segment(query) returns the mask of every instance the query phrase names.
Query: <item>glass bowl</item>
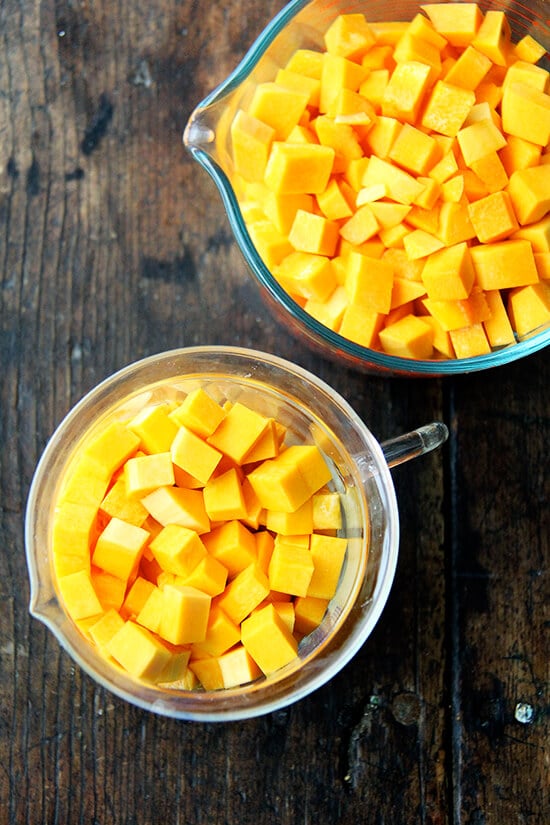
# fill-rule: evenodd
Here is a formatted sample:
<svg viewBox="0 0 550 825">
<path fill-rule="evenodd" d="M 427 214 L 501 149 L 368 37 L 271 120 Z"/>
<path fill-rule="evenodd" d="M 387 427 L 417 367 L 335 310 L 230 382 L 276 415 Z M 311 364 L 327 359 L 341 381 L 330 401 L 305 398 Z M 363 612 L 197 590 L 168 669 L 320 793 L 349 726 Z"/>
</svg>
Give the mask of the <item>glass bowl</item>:
<svg viewBox="0 0 550 825">
<path fill-rule="evenodd" d="M 435 423 L 380 445 L 346 401 L 325 383 L 303 369 L 272 355 L 230 347 L 197 347 L 166 352 L 131 364 L 100 383 L 69 412 L 49 441 L 37 467 L 28 498 L 25 529 L 26 551 L 31 588 L 30 613 L 50 629 L 63 647 L 88 675 L 113 693 L 142 708 L 171 717 L 190 720 L 215 721 L 247 718 L 273 711 L 299 699 L 326 682 L 347 663 L 372 632 L 388 598 L 397 561 L 399 534 L 398 509 L 389 467 L 434 448 L 446 440 L 446 426 Z M 52 563 L 52 520 L 62 483 L 84 443 L 115 418 L 123 421 L 134 415 L 141 406 L 170 398 L 181 402 L 186 393 L 200 385 L 221 402 L 238 400 L 265 415 L 272 415 L 287 426 L 292 438 L 318 444 L 332 470 L 334 488 L 340 492 L 343 520 L 342 534 L 348 538 L 347 555 L 335 595 L 320 626 L 300 643 L 297 659 L 278 671 L 241 687 L 215 691 L 166 689 L 134 679 L 105 659 L 85 637 L 63 608 Z"/>
<path fill-rule="evenodd" d="M 235 238 L 268 307 L 279 322 L 313 349 L 330 358 L 366 372 L 408 376 L 428 376 L 451 375 L 486 369 L 515 361 L 543 348 L 550 342 L 550 324 L 518 339 L 515 344 L 476 357 L 448 360 L 415 360 L 388 355 L 356 344 L 331 330 L 304 311 L 279 284 L 259 255 L 248 232 L 235 192 L 229 133 L 231 123 L 238 109 L 246 105 L 257 83 L 273 79 L 278 68 L 282 67 L 297 48 L 323 49 L 322 35 L 336 16 L 342 13 L 363 12 L 368 21 L 409 21 L 420 9 L 420 4 L 411 0 L 293 0 L 271 21 L 230 76 L 201 102 L 190 116 L 182 140 L 193 157 L 210 175 L 218 188 Z M 550 41 L 547 0 L 516 1 L 479 2 L 481 10 L 500 10 L 506 12 L 515 40 L 529 33 L 548 48 Z M 548 55 L 543 64 L 548 69 Z"/>
</svg>

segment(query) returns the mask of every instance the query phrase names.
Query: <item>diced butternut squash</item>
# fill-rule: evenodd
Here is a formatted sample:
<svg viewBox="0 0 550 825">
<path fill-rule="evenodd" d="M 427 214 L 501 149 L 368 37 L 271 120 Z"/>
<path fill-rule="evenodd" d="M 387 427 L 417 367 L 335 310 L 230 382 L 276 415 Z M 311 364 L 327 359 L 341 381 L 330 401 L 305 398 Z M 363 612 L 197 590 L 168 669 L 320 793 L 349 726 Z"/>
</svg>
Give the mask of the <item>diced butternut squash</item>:
<svg viewBox="0 0 550 825">
<path fill-rule="evenodd" d="M 470 124 L 459 130 L 456 136 L 465 164 L 471 167 L 474 162 L 479 160 L 490 153 L 502 149 L 506 144 L 506 140 L 503 134 L 497 127 L 491 119 L 483 119 Z"/>
<path fill-rule="evenodd" d="M 281 542 L 275 544 L 268 569 L 269 583 L 271 589 L 297 596 L 303 596 L 307 594 L 314 570 L 314 563 L 310 550 Z"/>
<path fill-rule="evenodd" d="M 486 55 L 479 51 L 470 44 L 463 51 L 443 78 L 447 83 L 467 89 L 475 90 L 479 84 L 490 70 L 492 62 Z"/>
<path fill-rule="evenodd" d="M 103 608 L 106 611 L 113 609 L 120 611 L 123 603 L 127 586 L 127 582 L 120 578 L 95 567 L 92 567 L 90 575 L 92 584 Z"/>
<path fill-rule="evenodd" d="M 242 642 L 247 651 L 265 674 L 271 673 L 288 664 L 297 656 L 297 642 L 272 604 L 268 604 L 262 610 L 255 612 L 243 621 L 241 629 Z"/>
<path fill-rule="evenodd" d="M 297 597 L 295 604 L 295 629 L 300 633 L 305 635 L 312 632 L 321 622 L 326 612 L 329 600 L 322 598 L 309 595 L 305 597 Z"/>
<path fill-rule="evenodd" d="M 526 336 L 540 328 L 546 328 L 550 322 L 550 285 L 543 281 L 526 286 L 516 288 L 511 290 L 508 297 L 509 311 L 514 326 L 519 336 Z"/>
<path fill-rule="evenodd" d="M 499 290 L 490 290 L 484 293 L 491 312 L 491 316 L 483 322 L 484 329 L 491 347 L 496 348 L 512 345 L 515 342 L 514 333 Z"/>
<path fill-rule="evenodd" d="M 104 514 L 109 517 L 115 516 L 122 520 L 138 526 L 142 526 L 148 516 L 148 512 L 139 499 L 132 498 L 127 495 L 125 479 L 123 475 L 118 478 L 102 500 L 100 506 L 100 513 Z"/>
<path fill-rule="evenodd" d="M 160 486 L 174 484 L 175 480 L 170 451 L 148 455 L 144 455 L 129 459 L 124 466 L 124 472 L 127 496 L 137 498 L 141 498 Z"/>
<path fill-rule="evenodd" d="M 323 535 L 313 533 L 310 540 L 310 551 L 313 563 L 313 573 L 307 591 L 307 595 L 322 599 L 330 600 L 335 593 L 345 557 L 347 543 L 345 539 L 340 537 Z"/>
<path fill-rule="evenodd" d="M 257 553 L 254 535 L 239 520 L 230 520 L 214 528 L 210 533 L 202 538 L 209 553 L 229 571 L 229 575 L 233 577 L 256 561 Z"/>
<path fill-rule="evenodd" d="M 296 213 L 289 235 L 289 239 L 293 247 L 299 251 L 325 256 L 331 256 L 335 253 L 338 240 L 339 230 L 338 224 L 324 217 L 311 212 L 299 209 Z"/>
<path fill-rule="evenodd" d="M 193 653 L 203 652 L 211 656 L 220 656 L 228 650 L 240 642 L 241 637 L 239 624 L 234 623 L 220 607 L 217 605 L 212 607 L 209 616 L 206 635 L 203 641 L 193 646 Z"/>
<path fill-rule="evenodd" d="M 194 530 L 175 524 L 167 524 L 149 544 L 154 557 L 165 571 L 173 573 L 178 576 L 186 577 L 190 575 L 199 562 L 206 556 L 206 549 L 199 536 Z"/>
<path fill-rule="evenodd" d="M 295 658 L 298 640 L 314 622 L 336 591 L 348 541 L 335 535 L 342 526 L 340 495 L 329 488 L 331 471 L 317 445 L 287 442 L 288 426 L 233 399 L 218 403 L 200 386 L 175 402 L 146 404 L 127 424 L 152 453 L 132 452 L 111 479 L 85 445 L 63 485 L 61 494 L 77 498 L 79 485 L 91 492 L 83 506 L 63 498 L 57 508 L 53 534 L 54 564 L 61 601 L 81 631 L 108 661 L 115 661 L 133 677 L 185 690 L 201 685 L 205 690 L 228 688 L 255 679 L 275 662 Z M 126 496 L 127 465 L 134 469 L 136 459 L 156 458 L 166 464 L 178 435 L 183 429 L 190 454 L 197 456 L 200 442 L 212 451 L 211 439 L 224 449 L 204 488 L 162 484 L 139 499 Z M 261 614 L 249 627 L 266 630 L 265 645 L 275 644 L 271 659 L 262 659 L 262 669 L 245 646 L 244 622 Z M 156 466 L 148 463 L 145 472 L 138 468 L 134 490 L 148 489 Z M 305 600 L 295 630 L 295 599 Z M 110 501 L 103 493 L 110 483 L 117 493 Z M 134 521 L 122 521 L 120 513 L 134 513 Z M 307 593 L 311 582 L 322 598 Z M 202 482 L 180 469 L 195 484 Z M 103 482 L 94 494 L 97 479 Z"/>
<path fill-rule="evenodd" d="M 173 463 L 204 484 L 208 482 L 222 457 L 222 452 L 204 441 L 201 437 L 183 425 L 178 428 L 170 449 L 171 459 Z"/>
<path fill-rule="evenodd" d="M 498 191 L 469 204 L 468 209 L 470 220 L 480 242 L 486 244 L 503 240 L 511 235 L 519 228 L 511 198 L 507 191 Z"/>
<path fill-rule="evenodd" d="M 174 585 L 165 585 L 163 592 L 164 601 L 159 630 L 159 636 L 173 644 L 180 645 L 204 641 L 206 634 L 211 598 L 206 593 L 188 585 Z"/>
<path fill-rule="evenodd" d="M 90 574 L 84 570 L 80 570 L 75 572 L 60 576 L 58 579 L 58 583 L 62 599 L 65 607 L 75 621 L 102 614 L 103 608 L 96 593 L 90 578 Z"/>
<path fill-rule="evenodd" d="M 307 499 L 330 479 L 330 471 L 317 447 L 296 445 L 285 450 L 278 458 L 264 462 L 249 473 L 248 478 L 263 507 L 269 510 L 293 512 L 303 505 Z"/>
<path fill-rule="evenodd" d="M 134 433 L 119 422 L 115 421 L 103 430 L 89 445 L 86 449 L 86 455 L 100 464 L 110 477 L 127 459 L 135 453 L 140 445 L 140 438 Z"/>
<path fill-rule="evenodd" d="M 483 325 L 480 323 L 476 323 L 464 328 L 461 328 L 449 331 L 455 354 L 457 358 L 469 358 L 487 354 L 491 351 Z"/>
<path fill-rule="evenodd" d="M 526 35 L 513 47 L 514 55 L 517 59 L 531 63 L 537 63 L 545 55 L 546 51 L 545 47 L 533 38 L 532 35 Z"/>
<path fill-rule="evenodd" d="M 422 319 L 410 314 L 381 330 L 379 336 L 383 350 L 389 354 L 405 358 L 428 359 L 432 356 L 433 348 L 433 332 L 430 326 L 424 323 Z"/>
<path fill-rule="evenodd" d="M 266 167 L 264 178 L 266 185 L 273 191 L 280 194 L 319 194 L 325 190 L 331 174 L 335 156 L 335 152 L 332 147 L 313 144 L 289 144 L 279 141 L 275 141 L 272 146 Z"/>
<path fill-rule="evenodd" d="M 248 115 L 265 124 L 273 130 L 272 135 L 275 141 L 286 140 L 293 127 L 297 124 L 308 103 L 308 92 L 298 91 L 283 87 L 274 82 L 259 83 L 256 88 L 248 110 Z"/>
<path fill-rule="evenodd" d="M 445 81 L 438 80 L 430 94 L 423 111 L 421 122 L 424 127 L 440 134 L 448 136 L 455 137 L 461 128 L 472 106 L 475 102 L 475 95 L 472 90 L 453 85 Z"/>
<path fill-rule="evenodd" d="M 270 424 L 269 420 L 260 414 L 237 401 L 227 413 L 214 432 L 207 440 L 209 444 L 239 464 L 259 439 Z"/>
<path fill-rule="evenodd" d="M 521 225 L 536 223 L 550 211 L 550 164 L 547 164 L 514 171 L 510 178 L 507 190 L 512 202 L 518 220 Z"/>
<path fill-rule="evenodd" d="M 338 15 L 325 33 L 324 40 L 329 53 L 356 61 L 360 61 L 363 56 L 375 43 L 375 35 L 366 20 L 364 15 L 360 13 L 351 13 Z"/>
<path fill-rule="evenodd" d="M 200 387 L 188 393 L 182 404 L 171 412 L 170 416 L 177 424 L 182 425 L 203 438 L 210 436 L 221 422 L 225 415 L 223 408 L 203 389 Z"/>
<path fill-rule="evenodd" d="M 429 297 L 438 300 L 458 300 L 467 298 L 471 291 L 475 278 L 475 273 L 469 249 L 465 241 L 458 244 L 444 248 L 436 252 L 428 258 L 422 271 L 422 279 Z"/>
<path fill-rule="evenodd" d="M 243 685 L 253 681 L 261 675 L 261 670 L 245 648 L 241 645 L 238 646 L 219 657 L 218 662 L 224 688 L 230 688 L 239 685 Z"/>
<path fill-rule="evenodd" d="M 483 290 L 504 289 L 533 284 L 539 280 L 531 245 L 527 240 L 506 240 L 494 244 L 474 246 L 470 249 L 476 273 L 476 281 Z"/>
<path fill-rule="evenodd" d="M 410 205 L 422 192 L 424 188 L 423 184 L 418 182 L 412 175 L 385 160 L 373 155 L 370 159 L 366 172 L 362 180 L 364 186 L 380 183 L 385 185 L 390 198 L 398 203 Z"/>
<path fill-rule="evenodd" d="M 224 473 L 214 478 L 205 486 L 203 493 L 205 510 L 211 522 L 243 518 L 247 516 L 247 509 L 240 477 L 235 468 L 231 468 Z"/>
<path fill-rule="evenodd" d="M 350 252 L 386 262 L 385 252 L 404 252 L 408 263 L 428 264 L 427 279 L 431 281 L 430 301 L 469 301 L 464 284 L 475 290 L 470 271 L 462 286 L 454 280 L 454 290 L 437 293 L 431 261 L 446 260 L 438 254 L 463 244 L 473 248 L 498 246 L 487 258 L 480 252 L 481 281 L 487 281 L 485 262 L 495 262 L 500 273 L 498 243 L 526 239 L 531 245 L 527 279 L 533 278 L 533 254 L 545 254 L 548 245 L 544 222 L 550 209 L 547 154 L 542 154 L 550 142 L 550 72 L 538 63 L 546 51 L 530 34 L 512 43 L 510 23 L 502 9 L 489 9 L 485 14 L 476 3 L 428 3 L 409 21 L 371 21 L 358 12 L 338 15 L 325 35 L 324 51 L 298 50 L 275 80 L 295 92 L 306 88 L 296 75 L 320 81 L 319 102 L 307 82 L 308 106 L 290 137 L 273 140 L 263 181 L 244 186 L 243 213 L 258 251 L 281 285 L 307 313 L 330 330 L 364 347 L 382 349 L 380 332 L 410 314 L 423 314 L 423 294 L 403 281 L 400 272 L 371 267 L 368 279 L 357 274 L 363 269 Z M 284 215 L 267 207 L 272 197 L 316 196 L 313 203 L 294 205 Z M 454 357 L 452 341 L 436 319 L 428 325 L 440 335 L 432 357 Z M 480 298 L 473 296 L 464 325 L 483 323 L 472 308 Z M 472 333 L 471 353 L 484 346 L 479 329 Z M 442 313 L 454 330 L 461 310 Z M 435 293 L 460 296 L 456 298 L 434 298 Z M 332 150 L 332 158 L 322 156 L 322 148 Z M 546 271 L 542 257 L 538 268 Z M 500 278 L 488 277 L 492 285 Z"/>
<path fill-rule="evenodd" d="M 416 122 L 428 88 L 430 83 L 431 75 L 431 65 L 415 59 L 400 61 L 393 71 L 383 92 L 381 103 L 382 115 L 389 117 L 397 118 L 403 122 L 412 123 Z M 362 94 L 366 93 L 363 87 Z"/>
<path fill-rule="evenodd" d="M 116 609 L 110 609 L 103 614 L 89 629 L 90 636 L 97 647 L 104 650 L 113 637 L 124 625 L 124 621 Z"/>
<path fill-rule="evenodd" d="M 327 112 L 341 89 L 344 88 L 356 91 L 369 72 L 359 64 L 345 57 L 325 52 L 323 56 L 319 110 L 323 114 Z"/>
<path fill-rule="evenodd" d="M 435 3 L 433 4 L 422 4 L 421 8 L 426 12 L 436 31 L 443 35 L 452 46 L 459 47 L 467 47 L 474 39 L 483 20 L 482 12 L 476 3 Z"/>
<path fill-rule="evenodd" d="M 396 138 L 389 152 L 389 158 L 409 172 L 418 175 L 426 175 L 439 158 L 440 152 L 439 146 L 433 137 L 405 122 Z"/>
<path fill-rule="evenodd" d="M 518 82 L 507 84 L 503 91 L 501 111 L 502 115 L 502 125 L 504 132 L 524 139 L 544 147 L 550 140 L 550 95 L 535 88 L 529 84 Z"/>
<path fill-rule="evenodd" d="M 303 251 L 295 251 L 287 255 L 274 270 L 275 277 L 286 290 L 304 299 L 311 300 L 324 301 L 331 295 L 337 284 L 336 275 L 332 267 L 331 260 L 325 256 Z"/>
<path fill-rule="evenodd" d="M 231 125 L 231 138 L 234 164 L 236 173 L 241 175 L 246 181 L 262 181 L 271 146 L 276 134 L 275 128 L 249 113 L 240 109 Z"/>
<path fill-rule="evenodd" d="M 511 31 L 509 23 L 503 11 L 497 10 L 488 10 L 485 15 L 477 32 L 472 44 L 477 50 L 484 54 L 495 64 L 501 66 L 506 66 L 507 64 L 511 47 Z"/>
<path fill-rule="evenodd" d="M 381 259 L 377 259 L 358 253 L 350 252 L 347 258 L 345 287 L 350 305 L 374 312 L 387 313 L 391 306 L 391 302 L 394 272 L 391 264 Z"/>
<path fill-rule="evenodd" d="M 110 640 L 107 646 L 109 653 L 133 676 L 137 678 L 155 681 L 169 662 L 171 654 L 167 647 L 148 630 L 131 621 L 127 621 Z"/>
<path fill-rule="evenodd" d="M 110 520 L 98 538 L 93 555 L 93 563 L 98 567 L 115 576 L 126 581 L 136 572 L 144 548 L 150 537 L 150 533 L 142 528 L 122 521 L 115 517 Z"/>
<path fill-rule="evenodd" d="M 270 589 L 270 583 L 267 576 L 256 563 L 252 563 L 233 578 L 228 585 L 223 593 L 218 599 L 217 604 L 235 624 L 239 624 L 268 596 Z"/>
</svg>

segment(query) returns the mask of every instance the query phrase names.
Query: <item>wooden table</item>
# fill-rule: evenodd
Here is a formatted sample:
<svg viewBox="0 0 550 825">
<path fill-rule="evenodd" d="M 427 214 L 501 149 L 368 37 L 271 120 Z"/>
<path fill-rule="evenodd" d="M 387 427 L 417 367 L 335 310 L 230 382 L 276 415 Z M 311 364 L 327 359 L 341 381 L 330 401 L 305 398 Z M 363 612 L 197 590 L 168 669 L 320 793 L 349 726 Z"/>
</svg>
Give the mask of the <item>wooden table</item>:
<svg viewBox="0 0 550 825">
<path fill-rule="evenodd" d="M 549 821 L 548 714 L 549 358 L 544 351 L 511 366 L 450 380 L 388 380 L 343 369 L 304 348 L 270 318 L 235 245 L 216 187 L 182 147 L 181 134 L 192 108 L 229 73 L 282 2 L 99 0 L 4 0 L 0 7 L 0 354 L 2 358 L 0 448 L 1 519 L 0 636 L 0 822 L 37 824 L 292 825 L 299 823 L 538 825 Z M 443 449 L 393 471 L 401 513 L 402 540 L 395 584 L 378 627 L 359 653 L 332 682 L 288 709 L 243 723 L 205 724 L 179 722 L 141 711 L 97 687 L 62 651 L 52 635 L 28 614 L 29 590 L 23 540 L 24 508 L 33 470 L 47 439 L 72 404 L 101 379 L 134 359 L 172 347 L 216 343 L 255 347 L 280 354 L 312 370 L 343 394 L 381 440 L 437 418 L 448 423 L 451 437 Z"/>
</svg>

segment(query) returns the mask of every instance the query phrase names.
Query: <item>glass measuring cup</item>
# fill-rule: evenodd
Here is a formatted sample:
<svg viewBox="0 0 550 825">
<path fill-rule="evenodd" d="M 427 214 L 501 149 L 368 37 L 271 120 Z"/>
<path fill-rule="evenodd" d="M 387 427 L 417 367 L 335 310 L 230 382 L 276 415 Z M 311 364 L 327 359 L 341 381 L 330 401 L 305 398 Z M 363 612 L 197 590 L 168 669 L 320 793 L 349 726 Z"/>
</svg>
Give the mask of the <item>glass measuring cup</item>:
<svg viewBox="0 0 550 825">
<path fill-rule="evenodd" d="M 28 499 L 25 530 L 27 561 L 31 586 L 30 613 L 48 627 L 72 658 L 97 682 L 119 696 L 143 708 L 175 718 L 205 721 L 242 719 L 273 711 L 300 699 L 330 679 L 345 665 L 369 636 L 384 608 L 394 578 L 399 542 L 399 520 L 396 498 L 389 467 L 440 446 L 447 437 L 446 426 L 438 422 L 380 445 L 349 404 L 327 384 L 300 367 L 270 354 L 232 347 L 196 347 L 165 352 L 130 365 L 99 384 L 72 409 L 53 434 L 36 469 Z M 244 686 L 216 691 L 184 691 L 167 689 L 134 680 L 98 653 L 63 609 L 52 565 L 52 520 L 61 485 L 84 443 L 114 418 L 125 420 L 144 405 L 171 398 L 177 400 L 199 385 L 219 400 L 241 401 L 261 413 L 275 417 L 287 426 L 292 440 L 316 443 L 332 468 L 332 486 L 339 491 L 343 515 L 343 533 L 348 539 L 347 555 L 337 591 L 320 626 L 300 643 L 297 659 L 275 673 Z"/>
<path fill-rule="evenodd" d="M 323 34 L 338 14 L 362 12 L 369 21 L 410 21 L 421 9 L 420 3 L 408 0 L 292 0 L 268 25 L 233 72 L 194 109 L 185 128 L 183 141 L 192 156 L 211 177 L 216 185 L 227 213 L 229 223 L 242 254 L 267 306 L 277 320 L 314 349 L 335 360 L 365 371 L 407 376 L 450 375 L 486 369 L 508 363 L 538 351 L 550 343 L 550 326 L 546 324 L 521 337 L 515 343 L 475 357 L 446 360 L 419 360 L 387 355 L 352 342 L 318 321 L 293 300 L 277 281 L 256 250 L 240 209 L 231 151 L 230 126 L 239 108 L 246 109 L 257 83 L 274 79 L 278 68 L 284 67 L 292 53 L 299 48 L 324 49 Z M 505 0 L 478 3 L 483 11 L 492 10 L 504 11 L 511 25 L 515 40 L 528 33 L 550 49 L 550 30 L 547 11 L 547 0 L 530 0 L 526 2 L 509 2 Z M 548 58 L 542 64 L 548 68 Z"/>
</svg>

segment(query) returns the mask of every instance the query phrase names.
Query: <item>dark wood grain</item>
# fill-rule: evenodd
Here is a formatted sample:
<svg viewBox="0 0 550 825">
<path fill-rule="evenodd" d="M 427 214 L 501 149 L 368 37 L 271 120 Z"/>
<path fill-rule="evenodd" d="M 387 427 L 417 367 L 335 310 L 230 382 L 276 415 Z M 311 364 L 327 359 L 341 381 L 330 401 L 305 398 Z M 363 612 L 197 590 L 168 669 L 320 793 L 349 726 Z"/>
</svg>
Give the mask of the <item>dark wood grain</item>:
<svg viewBox="0 0 550 825">
<path fill-rule="evenodd" d="M 549 366 L 545 351 L 506 368 L 453 380 L 385 380 L 342 369 L 304 348 L 268 315 L 233 240 L 215 186 L 182 148 L 181 134 L 191 110 L 235 65 L 282 2 L 108 1 L 5 0 L 0 6 L 0 492 L 0 823 L 64 825 L 78 823 L 231 825 L 317 823 L 393 825 L 541 825 L 548 820 L 548 705 Z M 448 421 L 452 436 L 443 450 L 393 471 L 401 514 L 401 548 L 396 580 L 382 619 L 364 647 L 333 681 L 296 705 L 246 723 L 186 724 L 150 714 L 124 703 L 88 679 L 28 611 L 29 591 L 23 544 L 24 508 L 33 470 L 47 439 L 72 404 L 103 377 L 136 358 L 168 348 L 199 343 L 238 344 L 276 352 L 314 371 L 343 394 L 381 440 L 436 418 Z"/>
</svg>

